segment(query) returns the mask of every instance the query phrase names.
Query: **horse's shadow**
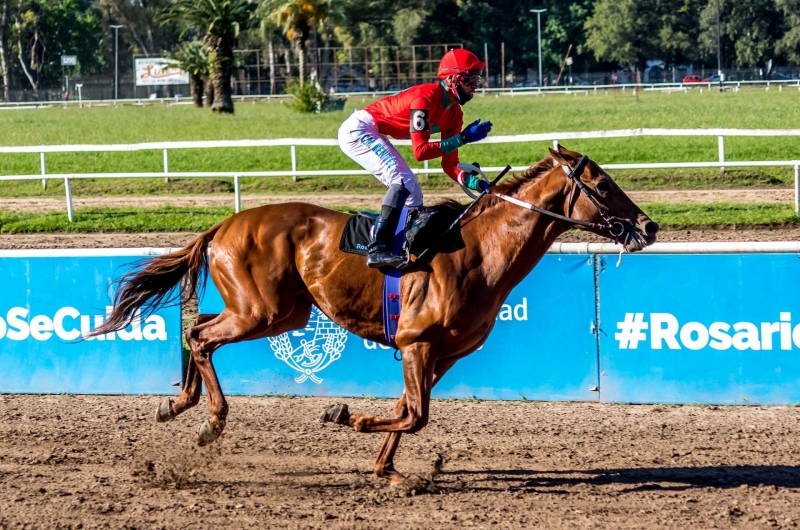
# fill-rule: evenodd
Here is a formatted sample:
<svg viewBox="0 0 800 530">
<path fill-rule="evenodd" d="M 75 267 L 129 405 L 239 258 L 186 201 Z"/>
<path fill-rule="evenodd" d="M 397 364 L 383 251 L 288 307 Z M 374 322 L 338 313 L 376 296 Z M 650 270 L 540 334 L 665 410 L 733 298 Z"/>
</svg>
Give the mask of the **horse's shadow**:
<svg viewBox="0 0 800 530">
<path fill-rule="evenodd" d="M 465 481 L 468 489 L 492 491 L 527 491 L 565 493 L 558 488 L 583 484 L 595 486 L 616 485 L 629 486 L 621 492 L 645 491 L 649 490 L 680 491 L 710 487 L 728 489 L 743 486 L 772 486 L 784 488 L 800 488 L 800 466 L 731 466 L 634 468 L 544 471 L 532 470 L 448 470 L 440 475 L 440 485 L 446 490 L 451 479 Z M 463 489 L 460 484 L 456 489 Z"/>
</svg>

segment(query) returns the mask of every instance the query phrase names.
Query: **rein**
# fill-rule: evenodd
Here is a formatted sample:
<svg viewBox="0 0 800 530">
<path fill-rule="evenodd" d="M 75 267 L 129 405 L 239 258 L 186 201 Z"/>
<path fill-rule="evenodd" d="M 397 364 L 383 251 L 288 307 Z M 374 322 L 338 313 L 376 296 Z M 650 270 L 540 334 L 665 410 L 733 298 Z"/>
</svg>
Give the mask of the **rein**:
<svg viewBox="0 0 800 530">
<path fill-rule="evenodd" d="M 574 168 L 570 169 L 568 165 L 560 165 L 567 176 L 590 201 L 594 205 L 604 222 L 604 224 L 598 223 L 594 223 L 576 219 L 547 210 L 504 194 L 496 193 L 491 193 L 496 197 L 516 205 L 572 224 L 595 229 L 607 229 L 614 238 L 620 237 L 625 231 L 624 226 L 618 221 L 613 221 L 603 209 L 591 194 L 587 186 L 581 181 L 580 176 L 589 160 L 588 156 L 582 156 Z"/>
</svg>

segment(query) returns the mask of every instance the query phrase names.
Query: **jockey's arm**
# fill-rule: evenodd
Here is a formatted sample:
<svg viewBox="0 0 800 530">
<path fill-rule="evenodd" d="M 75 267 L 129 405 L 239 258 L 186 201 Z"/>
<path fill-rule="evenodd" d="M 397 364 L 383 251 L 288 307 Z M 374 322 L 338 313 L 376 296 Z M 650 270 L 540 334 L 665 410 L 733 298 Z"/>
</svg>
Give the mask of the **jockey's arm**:
<svg viewBox="0 0 800 530">
<path fill-rule="evenodd" d="M 439 144 L 446 144 L 441 149 L 444 153 L 442 157 L 441 166 L 445 173 L 454 181 L 459 182 L 459 176 L 460 170 L 456 169 L 459 162 L 458 150 L 463 144 L 462 138 L 460 132 L 462 124 L 459 120 L 459 123 L 455 123 L 446 129 L 443 129 L 441 134 L 443 141 Z M 458 142 L 448 140 L 454 137 L 458 138 Z M 451 141 L 454 148 L 448 150 L 449 144 Z"/>
<path fill-rule="evenodd" d="M 442 130 L 442 141 L 430 141 L 431 132 L 430 115 L 431 103 L 421 97 L 412 102 L 410 109 L 410 134 L 414 156 L 417 161 L 424 161 L 446 156 L 454 152 L 465 143 L 460 133 L 461 123 L 453 124 Z M 456 161 L 453 165 L 457 164 L 457 154 Z M 451 178 L 456 178 L 451 174 Z"/>
</svg>

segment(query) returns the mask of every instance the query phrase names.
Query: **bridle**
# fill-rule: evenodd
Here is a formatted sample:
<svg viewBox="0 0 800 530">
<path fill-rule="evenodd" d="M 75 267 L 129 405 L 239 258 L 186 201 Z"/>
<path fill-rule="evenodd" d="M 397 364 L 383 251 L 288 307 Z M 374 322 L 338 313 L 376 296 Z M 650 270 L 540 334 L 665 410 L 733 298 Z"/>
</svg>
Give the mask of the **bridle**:
<svg viewBox="0 0 800 530">
<path fill-rule="evenodd" d="M 607 229 L 613 238 L 617 239 L 625 233 L 625 227 L 621 222 L 612 220 L 593 196 L 592 193 L 580 177 L 590 159 L 586 156 L 582 156 L 572 170 L 568 165 L 561 164 L 561 167 L 574 184 L 570 192 L 568 204 L 572 206 L 575 187 L 577 187 L 595 207 L 603 220 L 603 223 L 593 223 L 569 217 L 569 211 L 565 216 L 536 206 L 507 195 L 498 193 L 490 193 L 493 195 L 508 202 L 571 224 L 599 230 Z"/>
</svg>

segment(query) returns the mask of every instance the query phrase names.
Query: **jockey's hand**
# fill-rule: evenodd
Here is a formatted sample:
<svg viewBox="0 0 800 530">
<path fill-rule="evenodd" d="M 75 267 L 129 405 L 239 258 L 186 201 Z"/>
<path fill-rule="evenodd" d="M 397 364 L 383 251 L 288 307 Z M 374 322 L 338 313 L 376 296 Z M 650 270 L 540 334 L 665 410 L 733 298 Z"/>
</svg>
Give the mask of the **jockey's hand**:
<svg viewBox="0 0 800 530">
<path fill-rule="evenodd" d="M 474 191 L 481 192 L 488 191 L 490 187 L 490 184 L 484 180 L 476 173 L 471 173 L 461 172 L 459 175 L 459 183 Z"/>
<path fill-rule="evenodd" d="M 461 131 L 462 138 L 465 144 L 480 141 L 487 137 L 493 125 L 490 121 L 481 122 L 480 117 L 478 119 L 466 126 L 462 132 Z"/>
</svg>

